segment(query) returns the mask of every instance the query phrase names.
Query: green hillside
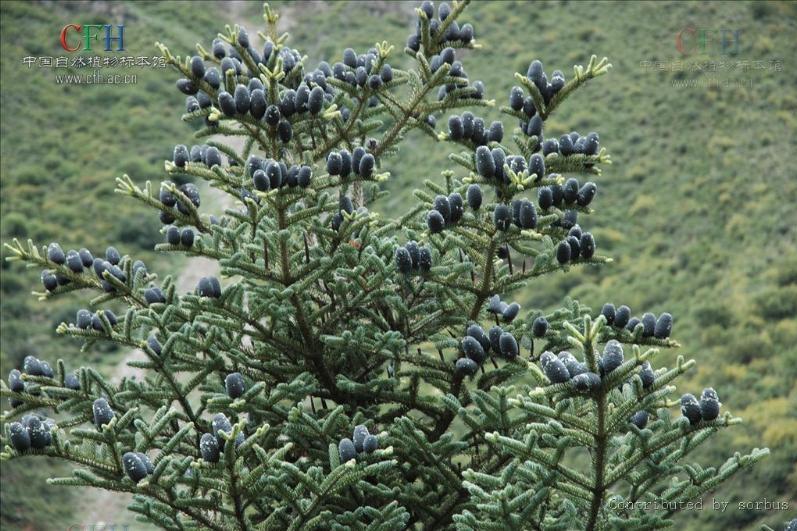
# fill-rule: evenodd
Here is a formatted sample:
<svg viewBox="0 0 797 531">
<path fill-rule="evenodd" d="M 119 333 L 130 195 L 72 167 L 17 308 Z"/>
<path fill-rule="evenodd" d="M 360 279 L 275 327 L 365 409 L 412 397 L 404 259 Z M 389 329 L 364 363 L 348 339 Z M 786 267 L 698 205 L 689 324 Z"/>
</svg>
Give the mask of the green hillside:
<svg viewBox="0 0 797 531">
<path fill-rule="evenodd" d="M 581 222 L 595 234 L 599 247 L 617 260 L 607 267 L 582 270 L 530 285 L 517 300 L 527 308 L 552 308 L 567 294 L 598 310 L 605 301 L 629 305 L 635 313 L 672 311 L 676 321 L 674 333 L 684 348 L 663 355 L 671 363 L 679 352 L 699 362 L 686 392 L 698 392 L 708 384 L 717 387 L 725 406 L 748 421 L 741 429 L 724 434 L 699 457 L 717 467 L 738 447 L 770 446 L 772 456 L 713 495 L 717 500 L 730 502 L 724 512 L 707 508 L 678 517 L 678 529 L 753 528 L 762 522 L 777 528 L 793 515 L 797 499 L 797 288 L 797 182 L 786 155 L 797 151 L 797 73 L 787 65 L 797 54 L 797 4 L 731 2 L 582 3 L 564 2 L 476 2 L 467 12 L 485 49 L 461 55 L 471 79 L 482 79 L 498 106 L 506 104 L 515 71 L 525 72 L 531 59 L 541 59 L 549 72 L 558 68 L 571 75 L 573 64 L 586 64 L 590 54 L 608 56 L 615 68 L 571 99 L 546 125 L 546 134 L 553 137 L 571 131 L 598 131 L 614 162 L 600 177 L 596 214 Z M 380 39 L 401 43 L 411 29 L 407 14 L 413 7 L 389 3 L 370 9 L 355 2 L 343 2 L 298 12 L 292 35 L 313 59 L 339 60 L 339 41 L 360 51 L 375 40 L 371 29 L 380 24 Z M 440 176 L 451 148 L 444 143 L 430 153 L 418 139 L 405 145 L 396 161 L 385 164 L 391 172 L 389 211 L 395 215 L 415 200 L 407 183 Z M 710 53 L 683 58 L 675 47 L 675 34 L 686 27 L 741 30 L 737 54 Z M 739 510 L 739 502 L 790 501 L 792 511 Z M 716 72 L 692 70 L 713 61 L 729 64 Z M 502 116 L 495 110 L 480 114 L 491 120 Z M 312 38 L 319 27 L 325 28 L 323 41 Z M 438 118 L 438 129 L 445 129 L 448 116 Z M 656 71 L 657 60 L 670 71 Z M 682 71 L 671 71 L 679 59 Z M 508 130 L 517 125 L 504 118 Z M 699 86 L 677 86 L 692 81 Z"/>
<path fill-rule="evenodd" d="M 574 96 L 547 124 L 547 136 L 597 130 L 614 163 L 597 180 L 596 213 L 580 222 L 595 234 L 601 252 L 616 258 L 610 266 L 575 271 L 531 285 L 516 298 L 525 309 L 554 307 L 569 295 L 597 309 L 606 301 L 629 305 L 635 313 L 670 311 L 675 317 L 674 335 L 684 347 L 663 356 L 671 364 L 679 353 L 699 361 L 685 392 L 698 393 L 704 386 L 716 386 L 725 408 L 745 418 L 745 425 L 715 438 L 715 446 L 703 450 L 700 461 L 717 467 L 736 449 L 769 446 L 773 455 L 706 499 L 704 509 L 678 515 L 676 528 L 692 530 L 755 528 L 764 522 L 776 529 L 797 513 L 797 181 L 790 159 L 797 149 L 797 3 L 705 2 L 562 2 L 476 1 L 465 13 L 484 49 L 458 55 L 472 79 L 482 79 L 497 108 L 477 112 L 489 121 L 499 119 L 516 71 L 525 72 L 530 60 L 541 59 L 548 73 L 558 68 L 570 77 L 573 64 L 585 64 L 591 54 L 609 57 L 614 69 Z M 127 46 L 132 55 L 155 53 L 151 43 L 160 39 L 176 54 L 188 54 L 197 40 L 207 44 L 224 23 L 242 20 L 251 31 L 262 24 L 260 3 L 192 4 L 186 2 L 45 4 L 2 2 L 2 108 L 0 157 L 3 243 L 13 237 L 60 241 L 65 249 L 86 246 L 98 252 L 110 243 L 149 262 L 156 258 L 146 251 L 158 237 L 158 220 L 113 193 L 114 177 L 126 172 L 136 180 L 157 179 L 174 143 L 189 141 L 190 130 L 179 121 L 183 98 L 174 88 L 174 73 L 160 69 L 140 70 L 136 85 L 91 87 L 56 85 L 51 69 L 26 69 L 23 56 L 62 55 L 56 35 L 67 22 L 125 22 Z M 384 39 L 397 45 L 397 55 L 412 27 L 413 2 L 278 2 L 292 45 L 307 53 L 310 66 L 320 60 L 337 61 L 346 46 L 361 51 Z M 44 306 L 29 294 L 39 274 L 2 262 L 1 350 L 3 375 L 30 353 L 51 360 L 111 365 L 121 352 L 78 353 L 76 344 L 53 339 L 55 324 L 74 315 L 78 299 Z M 3 464 L 2 523 L 6 529 L 54 529 L 72 521 L 72 493 L 45 487 L 42 478 L 53 472 Z M 439 179 L 452 146 L 442 142 L 431 151 L 420 136 L 408 139 L 399 156 L 382 164 L 393 175 L 386 187 L 392 194 L 382 209 L 396 216 L 416 201 L 410 193 L 424 178 Z M 689 27 L 740 32 L 738 51 L 725 55 L 715 46 L 684 58 L 676 49 L 676 33 Z M 738 509 L 739 502 L 790 501 L 791 511 Z M 725 511 L 712 510 L 711 497 L 730 503 Z M 438 117 L 438 130 L 444 130 L 448 115 Z M 30 496 L 29 484 L 48 502 Z M 517 125 L 504 117 L 508 132 Z"/>
<path fill-rule="evenodd" d="M 30 238 L 42 244 L 58 240 L 65 249 L 87 247 L 97 256 L 110 244 L 153 265 L 158 263 L 151 247 L 160 239 L 158 219 L 114 193 L 114 178 L 126 172 L 140 180 L 156 179 L 177 138 L 189 139 L 190 131 L 179 121 L 184 99 L 174 88 L 173 80 L 165 68 L 104 68 L 102 73 L 136 74 L 136 83 L 123 85 L 58 85 L 55 74 L 78 73 L 78 69 L 30 68 L 23 63 L 24 57 L 71 56 L 59 46 L 60 28 L 69 23 L 125 24 L 125 52 L 117 56 L 157 56 L 154 41 L 166 39 L 177 48 L 191 50 L 198 40 L 208 40 L 217 33 L 220 8 L 212 3 L 204 10 L 192 10 L 190 25 L 184 20 L 190 2 L 114 3 L 34 3 L 13 1 L 0 3 L 2 44 L 0 59 L 2 116 L 0 157 L 1 241 Z M 77 343 L 56 339 L 55 326 L 63 320 L 74 319 L 75 310 L 86 304 L 79 295 L 44 305 L 29 293 L 41 289 L 38 271 L 27 271 L 4 260 L 7 251 L 3 248 L 0 335 L 0 356 L 3 378 L 30 353 L 52 362 L 61 357 L 70 368 L 89 363 L 105 371 L 116 364 L 124 354 L 109 347 L 82 354 Z M 20 462 L 2 464 L 3 485 L 0 506 L 3 529 L 62 529 L 81 520 L 72 510 L 81 493 L 45 485 L 45 479 L 52 474 L 69 475 L 69 468 L 61 465 L 45 468 L 43 459 L 33 469 Z M 81 54 L 104 56 L 103 52 Z"/>
</svg>

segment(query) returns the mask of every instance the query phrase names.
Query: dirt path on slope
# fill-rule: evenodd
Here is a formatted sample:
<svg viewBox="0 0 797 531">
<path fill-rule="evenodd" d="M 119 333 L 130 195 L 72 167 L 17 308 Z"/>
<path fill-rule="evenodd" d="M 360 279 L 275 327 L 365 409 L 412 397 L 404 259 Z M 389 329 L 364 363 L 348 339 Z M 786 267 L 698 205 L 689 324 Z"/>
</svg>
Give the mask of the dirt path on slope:
<svg viewBox="0 0 797 531">
<path fill-rule="evenodd" d="M 81 525 L 98 529 L 116 529 L 120 531 L 130 531 L 142 529 L 158 529 L 154 526 L 135 521 L 136 515 L 126 509 L 133 500 L 132 494 L 122 493 L 101 489 L 89 488 L 82 496 L 82 503 L 76 514 L 85 516 Z M 188 257 L 177 277 L 177 293 L 193 291 L 199 279 L 204 276 L 219 276 L 219 266 L 217 262 L 203 257 Z M 144 361 L 148 358 L 140 349 L 133 349 L 118 363 L 111 373 L 110 380 L 117 385 L 124 378 L 141 378 L 144 371 L 127 365 L 132 361 Z M 199 189 L 204 204 L 210 207 L 206 211 L 220 214 L 233 203 L 231 197 L 221 191 L 203 183 Z"/>
</svg>

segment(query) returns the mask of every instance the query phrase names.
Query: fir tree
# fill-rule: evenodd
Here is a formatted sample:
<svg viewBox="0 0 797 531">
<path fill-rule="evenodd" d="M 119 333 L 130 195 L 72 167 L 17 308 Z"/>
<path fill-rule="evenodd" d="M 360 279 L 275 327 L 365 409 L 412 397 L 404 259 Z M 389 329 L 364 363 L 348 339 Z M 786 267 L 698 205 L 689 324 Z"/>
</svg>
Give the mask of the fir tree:
<svg viewBox="0 0 797 531">
<path fill-rule="evenodd" d="M 176 87 L 187 95 L 185 121 L 198 124 L 198 146 L 177 145 L 159 187 L 139 187 L 128 175 L 118 179 L 118 191 L 150 207 L 165 224 L 159 249 L 218 261 L 223 278 L 203 277 L 193 293 L 178 293 L 173 276 L 161 277 L 140 261 L 109 248 L 104 257 L 17 242 L 8 245 L 15 259 L 42 270 L 42 300 L 80 289 L 98 294 L 57 332 L 82 341 L 84 350 L 103 340 L 143 351 L 148 359 L 129 363 L 145 375 L 114 384 L 89 366 L 70 371 L 60 358 L 54 367 L 30 355 L 1 390 L 13 407 L 3 415 L 4 460 L 49 455 L 76 464 L 72 477 L 50 480 L 63 486 L 89 486 L 136 494 L 130 510 L 166 529 L 403 529 L 537 529 L 658 528 L 678 509 L 768 453 L 736 454 L 716 469 L 685 460 L 716 431 L 741 422 L 720 408 L 719 394 L 711 389 L 677 398 L 673 382 L 696 363 L 679 356 L 675 367 L 653 367 L 658 349 L 675 347 L 672 315 L 632 317 L 629 307 L 606 304 L 599 314 L 573 300 L 553 312 L 523 311 L 510 294 L 547 276 L 611 261 L 579 223 L 593 212 L 599 186 L 582 176 L 598 179 L 611 158 L 595 133 L 546 137 L 545 122 L 572 93 L 608 71 L 610 63 L 593 57 L 569 78 L 534 61 L 517 80 L 502 111 L 518 125 L 507 140 L 502 122 L 485 123 L 472 109 L 493 105 L 482 82 L 469 79 L 458 50 L 479 48 L 474 27 L 463 19 L 467 0 L 434 6 L 427 0 L 417 11 L 417 28 L 403 50 L 414 62 L 409 70 L 397 68 L 395 48 L 384 42 L 361 54 L 347 48 L 333 65 L 322 63 L 312 70 L 277 30 L 278 15 L 266 7 L 262 50 L 241 26 L 232 27 L 192 57 L 178 57 L 159 44 L 166 61 L 181 74 Z M 455 146 L 454 167 L 425 182 L 399 219 L 386 219 L 376 213 L 391 166 L 401 166 L 400 142 L 414 129 Z M 190 180 L 202 180 L 235 198 L 238 206 L 212 216 L 202 207 L 200 191 Z M 125 309 L 118 318 L 108 306 Z"/>
</svg>

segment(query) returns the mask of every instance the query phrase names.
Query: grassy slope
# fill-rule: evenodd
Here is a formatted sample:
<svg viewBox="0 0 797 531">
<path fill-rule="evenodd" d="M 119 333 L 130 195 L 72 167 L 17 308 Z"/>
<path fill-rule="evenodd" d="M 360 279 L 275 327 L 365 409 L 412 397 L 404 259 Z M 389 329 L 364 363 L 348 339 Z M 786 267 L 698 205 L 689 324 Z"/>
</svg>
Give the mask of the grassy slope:
<svg viewBox="0 0 797 531">
<path fill-rule="evenodd" d="M 684 345 L 683 354 L 696 356 L 700 364 L 686 390 L 697 393 L 705 385 L 717 385 L 725 406 L 749 420 L 743 428 L 721 435 L 705 456 L 717 466 L 733 447 L 771 446 L 774 457 L 715 496 L 729 501 L 782 497 L 796 490 L 797 417 L 788 404 L 795 399 L 797 267 L 794 221 L 797 186 L 785 166 L 784 153 L 795 150 L 795 73 L 787 61 L 796 52 L 794 10 L 786 5 L 763 9 L 748 3 L 686 4 L 620 4 L 476 2 L 469 10 L 484 50 L 468 53 L 463 61 L 472 78 L 485 80 L 489 95 L 503 105 L 515 71 L 524 71 L 530 60 L 539 57 L 550 71 L 586 61 L 591 53 L 610 56 L 615 70 L 578 94 L 549 123 L 553 133 L 597 130 L 616 162 L 599 179 L 598 213 L 582 223 L 596 234 L 599 246 L 618 260 L 604 269 L 575 271 L 536 282 L 516 298 L 526 307 L 552 307 L 567 293 L 597 307 L 608 299 L 638 311 L 672 311 L 676 317 L 676 336 Z M 23 72 L 17 61 L 23 56 L 53 54 L 52 22 L 85 16 L 85 3 L 74 14 L 62 9 L 3 3 L 2 238 L 29 236 L 43 242 L 58 238 L 66 246 L 100 248 L 112 241 L 131 254 L 150 245 L 157 223 L 111 193 L 113 176 L 126 171 L 140 180 L 156 173 L 173 144 L 188 138 L 178 119 L 180 97 L 172 87 L 173 73 L 143 72 L 136 87 L 58 87 L 47 72 Z M 401 45 L 411 29 L 411 3 L 289 5 L 293 43 L 315 60 L 338 58 L 344 45 L 367 49 L 377 38 Z M 640 60 L 674 60 L 673 34 L 687 25 L 743 29 L 740 60 L 781 58 L 786 62 L 783 72 L 767 70 L 721 75 L 730 79 L 755 78 L 753 88 L 684 89 L 670 86 L 675 74 L 643 71 Z M 3 265 L 2 339 L 3 371 L 30 351 L 49 358 L 75 356 L 72 346 L 41 331 L 73 313 L 75 302 L 41 308 L 27 294 L 36 274 Z M 153 39 L 165 40 L 177 54 L 185 52 L 197 38 L 207 43 L 228 14 L 214 20 L 215 7 L 192 9 L 189 28 L 179 16 L 189 10 L 186 4 L 152 3 L 127 6 L 129 49 L 149 53 Z M 393 193 L 385 208 L 394 215 L 413 200 L 407 183 L 437 177 L 447 166 L 448 145 L 440 144 L 430 151 L 423 138 L 412 136 L 398 159 L 385 162 L 395 178 L 387 186 Z M 17 526 L 31 518 L 43 529 L 68 509 L 63 492 L 45 504 L 4 486 L 2 503 L 3 523 Z M 722 514 L 709 510 L 682 516 L 678 528 L 721 529 L 763 517 L 773 525 L 785 517 L 773 513 L 729 510 Z M 3 473 L 26 482 L 20 469 L 3 464 Z M 248 19 L 260 8 L 254 2 L 244 7 Z M 119 14 L 98 14 L 98 18 L 113 22 Z M 483 115 L 493 120 L 500 116 L 494 110 Z"/>
<path fill-rule="evenodd" d="M 163 2 L 143 4 L 31 4 L 20 2 L 2 2 L 2 145 L 0 157 L 3 243 L 13 237 L 32 238 L 41 245 L 57 239 L 65 249 L 86 246 L 98 255 L 109 244 L 161 267 L 175 262 L 156 257 L 149 251 L 158 239 L 159 221 L 137 205 L 114 194 L 114 178 L 126 172 L 139 181 L 157 176 L 174 143 L 188 141 L 191 133 L 179 119 L 183 98 L 173 87 L 173 78 L 163 69 L 116 69 L 116 73 L 138 74 L 136 85 L 86 86 L 56 85 L 53 69 L 25 68 L 21 61 L 24 56 L 67 56 L 58 43 L 58 32 L 65 23 L 126 23 L 124 56 L 157 55 L 153 42 L 166 39 L 177 53 L 188 53 L 198 40 L 210 40 L 218 30 L 220 7 L 210 3 L 205 10 L 192 10 L 191 25 L 185 25 L 184 14 L 191 8 L 188 2 Z M 3 375 L 20 364 L 24 356 L 31 353 L 53 362 L 61 356 L 69 369 L 88 363 L 106 370 L 114 366 L 123 354 L 119 349 L 79 353 L 77 344 L 55 338 L 54 327 L 61 321 L 71 319 L 84 298 L 76 297 L 44 305 L 30 295 L 31 288 L 39 290 L 38 271 L 27 271 L 2 260 L 1 345 Z M 47 475 L 69 475 L 69 467 L 50 465 L 38 461 L 32 470 L 27 462 L 3 463 L 2 522 L 4 528 L 62 529 L 81 520 L 73 514 L 74 500 L 81 492 L 46 486 Z M 32 496 L 26 486 L 33 486 L 37 495 Z"/>
<path fill-rule="evenodd" d="M 629 305 L 635 313 L 671 311 L 676 319 L 675 336 L 684 346 L 679 353 L 698 359 L 698 368 L 682 387 L 684 392 L 699 393 L 704 386 L 717 386 L 725 407 L 747 419 L 743 427 L 721 435 L 701 455 L 702 461 L 718 467 L 734 449 L 770 446 L 773 456 L 714 495 L 732 505 L 723 513 L 708 509 L 679 516 L 678 528 L 719 529 L 764 521 L 774 526 L 785 521 L 787 514 L 769 511 L 739 511 L 733 507 L 742 500 L 796 500 L 797 400 L 797 235 L 795 231 L 797 184 L 785 156 L 796 149 L 797 76 L 788 59 L 797 55 L 796 5 L 764 5 L 741 2 L 691 3 L 474 2 L 464 20 L 473 22 L 484 50 L 464 54 L 463 63 L 471 78 L 484 80 L 488 95 L 504 106 L 515 70 L 524 73 L 531 59 L 541 58 L 548 72 L 558 68 L 570 76 L 573 64 L 584 64 L 592 53 L 610 58 L 614 70 L 573 97 L 549 122 L 550 133 L 598 131 L 614 162 L 598 180 L 597 214 L 581 223 L 595 233 L 599 247 L 617 260 L 604 268 L 573 271 L 534 282 L 516 298 L 527 308 L 556 306 L 568 293 L 597 309 L 606 301 Z M 387 3 L 369 9 L 355 1 L 295 10 L 294 45 L 306 51 L 312 60 L 339 60 L 343 45 L 362 50 L 383 39 L 400 45 L 413 27 L 408 18 L 414 3 Z M 655 72 L 641 68 L 640 61 L 676 61 L 675 33 L 690 24 L 699 28 L 734 28 L 742 31 L 740 52 L 734 57 L 701 57 L 705 60 L 783 60 L 783 72 L 769 69 L 716 74 L 720 79 L 737 80 L 753 79 L 753 87 L 673 88 L 672 80 L 708 78 L 692 72 Z M 393 174 L 387 210 L 394 215 L 415 201 L 410 192 L 422 178 L 438 179 L 450 147 L 442 143 L 430 152 L 420 134 L 405 144 L 398 159 L 383 164 Z M 501 117 L 497 111 L 479 112 L 491 120 Z M 662 357 L 671 364 L 678 353 L 665 352 Z M 438 118 L 438 129 L 444 128 L 448 115 Z M 506 119 L 507 131 L 516 124 Z"/>
</svg>

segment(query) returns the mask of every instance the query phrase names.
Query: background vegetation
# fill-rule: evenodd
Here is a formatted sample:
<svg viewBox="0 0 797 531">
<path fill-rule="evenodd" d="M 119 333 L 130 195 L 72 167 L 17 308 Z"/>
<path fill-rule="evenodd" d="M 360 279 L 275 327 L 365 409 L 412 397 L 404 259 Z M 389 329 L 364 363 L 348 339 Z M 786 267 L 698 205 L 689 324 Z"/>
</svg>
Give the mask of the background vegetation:
<svg viewBox="0 0 797 531">
<path fill-rule="evenodd" d="M 580 93 L 547 123 L 552 134 L 597 130 L 615 162 L 598 179 L 597 213 L 586 222 L 602 249 L 617 260 L 606 268 L 581 270 L 529 287 L 518 299 L 525 309 L 556 307 L 567 294 L 598 309 L 605 301 L 629 305 L 635 313 L 670 311 L 675 315 L 675 336 L 684 346 L 680 352 L 699 360 L 685 392 L 698 393 L 705 385 L 715 385 L 726 408 L 746 418 L 743 427 L 720 434 L 701 458 L 718 466 L 734 447 L 770 446 L 773 455 L 751 471 L 742 474 L 712 496 L 731 503 L 724 512 L 712 510 L 709 496 L 703 509 L 678 516 L 678 529 L 752 528 L 763 522 L 775 527 L 797 514 L 797 181 L 791 159 L 797 148 L 797 3 L 695 2 L 476 2 L 467 12 L 485 49 L 461 55 L 471 78 L 484 80 L 489 96 L 504 105 L 516 71 L 524 72 L 532 59 L 541 58 L 549 72 L 561 68 L 569 77 L 573 63 L 586 63 L 591 53 L 609 57 L 615 69 Z M 179 121 L 184 98 L 174 89 L 174 73 L 160 69 L 119 69 L 139 76 L 136 85 L 72 86 L 55 84 L 54 70 L 24 67 L 22 57 L 66 55 L 56 41 L 64 23 L 125 23 L 127 55 L 155 55 L 154 40 L 166 42 L 175 53 L 191 53 L 195 42 L 209 43 L 224 23 L 243 22 L 251 31 L 262 26 L 260 2 L 2 3 L 0 196 L 2 209 L 0 240 L 29 237 L 43 244 L 58 239 L 66 249 L 87 246 L 97 254 L 109 244 L 158 265 L 180 267 L 148 252 L 160 238 L 158 221 L 113 193 L 114 177 L 127 172 L 137 181 L 156 180 L 175 143 L 190 143 L 190 130 Z M 386 39 L 400 49 L 411 30 L 413 2 L 275 2 L 294 45 L 308 55 L 310 63 L 339 60 L 342 47 L 351 46 L 360 51 Z M 44 306 L 28 293 L 38 284 L 38 273 L 2 263 L 0 345 L 3 376 L 30 352 L 52 362 L 60 356 L 71 366 L 89 363 L 110 371 L 125 353 L 112 351 L 79 352 L 77 345 L 54 339 L 54 326 L 75 314 L 77 299 Z M 37 460 L 34 468 L 4 463 L 0 523 L 7 529 L 61 529 L 83 520 L 77 493 L 45 486 L 43 477 L 66 472 Z M 384 165 L 394 176 L 386 186 L 393 194 L 383 206 L 386 215 L 396 215 L 414 200 L 410 192 L 424 178 L 438 178 L 451 147 L 411 137 L 399 156 Z M 740 30 L 739 52 L 728 56 L 716 48 L 684 58 L 675 49 L 675 33 L 686 27 Z M 739 501 L 790 501 L 790 511 L 738 510 Z M 710 61 L 727 65 L 715 72 L 693 69 Z M 668 67 L 680 59 L 682 71 L 655 68 L 657 60 Z M 482 114 L 490 120 L 500 118 L 496 109 Z M 441 116 L 437 128 L 443 130 L 449 116 Z"/>
</svg>

